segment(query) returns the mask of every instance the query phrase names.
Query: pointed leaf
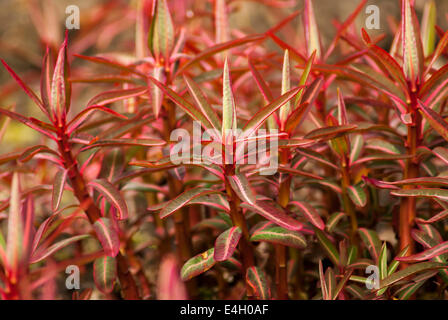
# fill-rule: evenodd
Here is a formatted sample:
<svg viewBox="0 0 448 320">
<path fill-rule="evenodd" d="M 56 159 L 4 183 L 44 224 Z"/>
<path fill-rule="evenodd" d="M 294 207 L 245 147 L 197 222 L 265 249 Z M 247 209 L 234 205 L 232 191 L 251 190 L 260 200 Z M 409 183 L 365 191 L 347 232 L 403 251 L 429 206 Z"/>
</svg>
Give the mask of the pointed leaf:
<svg viewBox="0 0 448 320">
<path fill-rule="evenodd" d="M 268 220 L 280 226 L 292 231 L 297 231 L 303 228 L 303 224 L 289 216 L 285 212 L 266 201 L 258 201 L 254 204 L 244 203 L 241 204 L 241 208 L 242 207 L 255 212 L 259 214 Z"/>
<path fill-rule="evenodd" d="M 340 264 L 339 253 L 333 243 L 328 238 L 325 234 L 325 233 L 318 229 L 314 229 L 318 240 L 327 254 L 327 255 L 330 259 L 336 266 Z"/>
<path fill-rule="evenodd" d="M 174 28 L 173 23 L 167 2 L 166 0 L 155 0 L 154 4 L 152 21 L 149 34 L 148 42 L 148 46 L 155 58 L 159 61 L 162 57 L 166 59 L 170 59 L 169 58 L 174 46 Z"/>
<path fill-rule="evenodd" d="M 120 241 L 118 233 L 109 218 L 101 217 L 92 225 L 102 246 L 106 255 L 111 257 L 115 257 L 118 253 L 120 248 Z"/>
<path fill-rule="evenodd" d="M 233 190 L 238 196 L 241 200 L 250 204 L 255 204 L 256 200 L 256 199 L 255 195 L 250 186 L 250 184 L 246 177 L 243 173 L 238 173 L 236 174 L 228 177 L 228 180 Z"/>
<path fill-rule="evenodd" d="M 56 175 L 54 179 L 52 197 L 52 210 L 56 212 L 58 208 L 61 201 L 67 176 L 68 171 L 66 170 L 59 170 Z"/>
<path fill-rule="evenodd" d="M 381 243 L 376 232 L 375 231 L 363 228 L 360 228 L 358 231 L 361 238 L 364 244 L 369 251 L 371 256 L 374 260 L 374 261 L 378 261 L 380 253 L 381 247 Z"/>
<path fill-rule="evenodd" d="M 118 209 L 118 214 L 117 218 L 120 220 L 125 220 L 128 216 L 128 209 L 125 201 L 120 192 L 113 184 L 108 181 L 104 179 L 99 179 L 88 183 L 87 185 L 92 187 L 96 190 L 102 195 L 113 205 Z"/>
<path fill-rule="evenodd" d="M 94 261 L 93 267 L 94 281 L 96 286 L 102 293 L 107 294 L 112 292 L 117 276 L 117 272 L 116 259 L 112 257 L 106 256 L 98 258 Z"/>
<path fill-rule="evenodd" d="M 448 241 L 445 241 L 431 248 L 419 253 L 410 256 L 402 257 L 397 257 L 396 260 L 404 262 L 417 262 L 431 259 L 435 257 L 437 257 L 448 252 Z"/>
<path fill-rule="evenodd" d="M 288 230 L 284 228 L 276 226 L 272 226 L 262 229 L 256 230 L 251 237 L 249 241 L 255 241 L 268 242 L 278 244 L 295 248 L 302 249 L 306 247 L 306 241 L 305 237 L 301 234 L 297 232 Z"/>
<path fill-rule="evenodd" d="M 411 0 L 402 0 L 402 31 L 403 63 L 403 67 L 404 73 L 408 81 L 410 81 L 414 92 L 416 92 L 417 84 L 421 79 L 421 75 L 423 71 L 423 61 L 424 63 L 422 43 L 419 26 L 414 9 L 414 5 L 411 5 Z"/>
<path fill-rule="evenodd" d="M 30 263 L 36 263 L 41 261 L 58 251 L 75 242 L 85 239 L 89 237 L 89 235 L 77 235 L 79 236 L 74 236 L 60 241 L 54 244 L 47 248 L 40 250 L 38 249 L 33 255 L 30 260 Z"/>
<path fill-rule="evenodd" d="M 260 268 L 256 267 L 251 267 L 247 269 L 246 277 L 246 281 L 252 289 L 254 294 L 257 298 L 261 300 L 265 300 L 270 299 L 271 295 L 269 286 L 267 282 L 266 276 Z"/>
<path fill-rule="evenodd" d="M 224 261 L 232 256 L 237 246 L 242 234 L 241 228 L 237 227 L 232 227 L 221 234 L 216 238 L 215 244 L 214 257 L 215 261 Z"/>
<path fill-rule="evenodd" d="M 380 281 L 380 289 L 387 287 L 394 284 L 399 281 L 404 279 L 419 272 L 436 269 L 446 268 L 445 264 L 434 262 L 421 262 L 423 263 L 414 264 L 404 269 L 394 273 L 390 275 L 386 278 Z"/>
<path fill-rule="evenodd" d="M 198 188 L 193 188 L 185 191 L 174 199 L 172 200 L 161 210 L 160 215 L 161 219 L 165 218 L 178 210 L 194 199 L 202 196 L 210 194 L 219 193 L 218 191 L 204 188 L 200 187 L 196 187 Z"/>
<path fill-rule="evenodd" d="M 315 210 L 312 206 L 305 202 L 295 201 L 293 201 L 289 204 L 296 206 L 299 210 L 305 217 L 308 221 L 316 227 L 322 230 L 326 227 L 322 219 L 316 209 Z"/>
<path fill-rule="evenodd" d="M 365 192 L 361 186 L 359 185 L 353 185 L 355 186 L 350 186 L 347 188 L 347 192 L 350 198 L 356 206 L 360 207 L 364 207 L 367 203 L 367 197 Z"/>
<path fill-rule="evenodd" d="M 216 262 L 214 259 L 214 247 L 204 252 L 195 256 L 187 261 L 184 265 L 181 270 L 181 276 L 182 280 L 186 281 L 191 279 L 194 277 L 207 271 L 214 266 Z"/>
</svg>

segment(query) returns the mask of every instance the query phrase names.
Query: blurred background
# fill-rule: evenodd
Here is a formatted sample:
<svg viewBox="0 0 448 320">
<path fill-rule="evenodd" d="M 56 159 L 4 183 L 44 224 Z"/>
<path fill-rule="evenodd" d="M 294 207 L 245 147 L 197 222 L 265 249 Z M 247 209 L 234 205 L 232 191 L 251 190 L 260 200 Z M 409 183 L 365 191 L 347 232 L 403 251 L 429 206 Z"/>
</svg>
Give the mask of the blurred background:
<svg viewBox="0 0 448 320">
<path fill-rule="evenodd" d="M 39 91 L 40 64 L 47 44 L 55 51 L 63 39 L 66 17 L 66 6 L 77 5 L 80 10 L 80 29 L 70 31 L 69 54 L 94 55 L 100 53 L 118 52 L 132 54 L 135 50 L 135 23 L 138 0 L 0 0 L 0 55 L 34 90 Z M 230 25 L 233 30 L 239 30 L 247 34 L 263 32 L 280 21 L 293 11 L 303 7 L 303 0 L 276 0 L 281 6 L 277 8 L 268 4 L 274 0 L 229 0 L 230 16 Z M 314 5 L 324 47 L 335 33 L 334 20 L 342 21 L 348 17 L 358 4 L 360 0 L 314 0 Z M 18 111 L 39 118 L 39 111 L 11 78 L 4 68 L 0 68 L 0 107 L 15 104 Z M 211 21 L 213 10 L 213 0 L 168 0 L 168 3 L 178 2 L 185 8 L 184 12 L 173 12 L 175 22 L 177 27 L 187 20 L 199 15 L 203 17 L 196 22 L 199 28 L 213 28 Z M 387 37 L 380 44 L 387 49 L 391 39 L 390 27 L 399 22 L 400 10 L 399 0 L 370 0 L 367 5 L 376 4 L 380 10 L 380 30 L 368 32 L 386 33 Z M 31 129 L 12 121 L 0 146 L 3 153 L 35 143 L 39 138 Z M 83 89 L 84 94 L 76 95 L 76 100 L 71 102 L 78 109 L 99 90 L 85 85 L 75 85 L 75 90 Z M 439 26 L 447 29 L 448 0 L 436 0 Z M 286 27 L 290 29 L 296 28 L 295 34 L 303 37 L 302 23 L 299 17 Z M 93 68 L 92 64 L 73 58 L 73 66 L 80 72 L 86 67 Z M 364 26 L 367 15 L 362 11 L 356 22 L 357 31 Z M 423 6 L 426 0 L 416 0 L 415 4 L 419 18 L 422 14 Z M 283 39 L 290 44 L 297 43 L 301 39 Z M 272 43 L 265 43 L 274 50 L 280 50 Z"/>
</svg>

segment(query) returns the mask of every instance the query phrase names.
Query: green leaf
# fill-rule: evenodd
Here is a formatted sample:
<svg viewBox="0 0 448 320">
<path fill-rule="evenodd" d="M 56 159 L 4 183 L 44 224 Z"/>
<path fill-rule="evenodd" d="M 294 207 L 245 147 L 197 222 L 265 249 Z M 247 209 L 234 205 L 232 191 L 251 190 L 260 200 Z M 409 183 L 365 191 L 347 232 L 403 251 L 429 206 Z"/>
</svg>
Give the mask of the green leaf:
<svg viewBox="0 0 448 320">
<path fill-rule="evenodd" d="M 231 85 L 230 80 L 230 73 L 227 58 L 225 61 L 223 75 L 223 96 L 222 100 L 223 106 L 222 105 L 223 110 L 222 121 L 222 131 L 223 141 L 226 141 L 225 137 L 229 133 L 228 131 L 234 132 L 237 128 L 236 106 L 235 103 Z"/>
<path fill-rule="evenodd" d="M 436 39 L 436 31 L 435 27 L 437 22 L 437 15 L 436 8 L 434 0 L 430 0 L 425 2 L 423 13 L 422 23 L 421 30 L 422 35 L 421 35 L 423 46 L 424 56 L 427 57 L 431 55 L 434 51 Z"/>
<path fill-rule="evenodd" d="M 389 265 L 388 270 L 388 271 L 387 275 L 389 276 L 395 272 L 398 267 L 400 263 L 399 261 L 394 259 L 394 261 L 393 259 Z M 408 249 L 410 248 L 406 247 L 404 249 L 400 251 L 398 255 L 395 257 L 402 257 L 406 255 L 408 251 Z"/>
<path fill-rule="evenodd" d="M 187 76 L 184 76 L 184 80 L 191 95 L 194 99 L 199 109 L 202 113 L 213 126 L 214 129 L 220 132 L 222 131 L 221 125 L 221 121 L 218 117 L 216 113 L 210 105 L 207 100 L 204 94 L 201 90 L 199 86 L 191 79 Z"/>
<path fill-rule="evenodd" d="M 446 163 L 444 164 L 448 164 L 448 149 L 443 147 L 437 147 L 432 150 L 432 151 L 436 157 L 437 156 L 440 159 Z"/>
<path fill-rule="evenodd" d="M 87 103 L 87 107 L 93 107 L 93 106 L 97 107 L 102 106 L 123 100 L 142 95 L 148 91 L 148 87 L 135 87 L 137 88 L 124 89 L 114 90 L 102 92 L 90 99 Z"/>
<path fill-rule="evenodd" d="M 218 191 L 204 188 L 200 187 L 189 189 L 185 191 L 174 199 L 168 202 L 168 204 L 161 210 L 160 215 L 162 219 L 167 217 L 187 204 L 194 199 L 202 196 L 215 193 L 219 193 Z"/>
<path fill-rule="evenodd" d="M 243 136 L 248 137 L 254 134 L 273 113 L 280 108 L 295 96 L 302 87 L 296 87 L 273 101 L 266 106 L 260 109 L 245 125 L 243 129 L 244 133 Z"/>
<path fill-rule="evenodd" d="M 238 173 L 232 176 L 228 176 L 228 180 L 233 190 L 238 196 L 241 200 L 250 204 L 255 204 L 256 200 L 256 197 L 250 186 L 249 182 L 246 177 L 243 173 Z"/>
<path fill-rule="evenodd" d="M 432 262 L 421 262 L 423 263 L 414 264 L 402 270 L 396 272 L 381 280 L 380 283 L 380 290 L 384 288 L 392 285 L 399 281 L 404 279 L 410 276 L 420 272 L 429 270 L 446 268 L 446 264 L 442 263 Z"/>
<path fill-rule="evenodd" d="M 120 241 L 118 233 L 110 219 L 105 217 L 101 217 L 96 221 L 94 222 L 93 227 L 106 255 L 111 257 L 115 257 L 118 253 L 120 248 Z"/>
<path fill-rule="evenodd" d="M 214 251 L 214 257 L 215 261 L 224 261 L 232 256 L 237 246 L 242 234 L 241 228 L 235 226 L 231 228 L 220 234 L 217 238 L 215 242 Z"/>
<path fill-rule="evenodd" d="M 96 190 L 102 195 L 113 205 L 117 208 L 118 214 L 117 218 L 120 220 L 125 220 L 128 216 L 128 209 L 126 203 L 124 199 L 117 188 L 113 184 L 108 181 L 104 179 L 98 179 L 88 183 L 88 186 L 90 186 Z"/>
<path fill-rule="evenodd" d="M 327 254 L 327 255 L 334 264 L 337 267 L 340 263 L 339 254 L 336 248 L 333 243 L 329 240 L 325 233 L 320 230 L 316 228 L 315 231 L 318 240 Z"/>
<path fill-rule="evenodd" d="M 330 233 L 334 230 L 341 219 L 348 216 L 343 212 L 334 212 L 336 213 L 330 214 L 332 215 L 328 218 L 326 226 L 328 232 Z"/>
<path fill-rule="evenodd" d="M 162 108 L 164 96 L 162 90 L 157 87 L 154 83 L 151 83 L 151 99 L 154 114 L 157 120 L 159 117 L 160 112 Z M 163 66 L 155 66 L 152 71 L 152 74 L 154 78 L 164 84 L 166 76 L 165 73 L 164 69 L 165 70 Z"/>
<path fill-rule="evenodd" d="M 325 140 L 332 139 L 350 132 L 357 128 L 357 125 L 354 125 L 350 124 L 352 125 L 336 126 L 331 126 L 315 129 L 310 132 L 303 137 L 306 139 L 321 140 Z"/>
<path fill-rule="evenodd" d="M 431 248 L 419 253 L 409 256 L 401 257 L 397 257 L 396 260 L 404 262 L 417 262 L 431 259 L 442 255 L 448 252 L 448 241 L 445 241 Z"/>
<path fill-rule="evenodd" d="M 360 228 L 358 231 L 361 238 L 364 244 L 369 251 L 371 256 L 372 257 L 374 261 L 378 262 L 381 248 L 381 243 L 377 234 L 375 231 L 364 228 Z"/>
<path fill-rule="evenodd" d="M 353 185 L 355 186 L 350 186 L 347 188 L 347 192 L 350 198 L 355 205 L 359 207 L 364 207 L 367 203 L 367 197 L 365 192 L 361 186 L 359 185 Z"/>
<path fill-rule="evenodd" d="M 420 111 L 434 130 L 441 135 L 444 139 L 448 141 L 448 124 L 438 113 L 431 109 L 427 107 L 420 101 L 418 101 Z"/>
<path fill-rule="evenodd" d="M 411 189 L 395 190 L 391 191 L 391 195 L 393 195 L 403 197 L 423 197 L 434 198 L 446 201 L 448 201 L 448 190 L 446 189 L 430 188 L 422 188 L 418 189 Z"/>
<path fill-rule="evenodd" d="M 169 58 L 174 46 L 174 28 L 173 23 L 167 2 L 166 0 L 155 0 L 154 4 L 153 15 L 149 35 L 148 42 L 148 46 L 155 58 L 158 60 L 163 57 L 168 60 Z"/>
<path fill-rule="evenodd" d="M 305 0 L 304 17 L 305 34 L 307 53 L 309 57 L 315 51 L 317 59 L 320 59 L 322 54 L 319 31 L 316 21 L 312 1 L 310 0 Z"/>
<path fill-rule="evenodd" d="M 26 248 L 23 247 L 24 237 L 24 225 L 21 213 L 21 198 L 19 174 L 20 173 L 14 172 L 12 178 L 9 206 L 8 223 L 7 227 L 6 256 L 9 269 L 13 278 L 17 276 L 19 265 L 23 258 Z"/>
<path fill-rule="evenodd" d="M 117 266 L 116 259 L 112 257 L 106 256 L 98 258 L 94 261 L 93 268 L 94 282 L 97 288 L 103 293 L 107 294 L 112 292 L 117 276 Z"/>
<path fill-rule="evenodd" d="M 54 70 L 53 75 L 51 87 L 51 98 L 50 102 L 52 109 L 53 113 L 59 124 L 62 124 L 62 119 L 66 114 L 69 110 L 71 93 L 71 83 L 67 80 L 69 76 L 69 67 L 67 55 L 67 33 L 66 37 L 60 48 Z"/>
<path fill-rule="evenodd" d="M 181 276 L 182 280 L 186 281 L 191 279 L 194 277 L 207 271 L 214 266 L 216 262 L 214 259 L 214 247 L 204 252 L 195 256 L 187 261 L 184 265 L 181 270 Z"/>
<path fill-rule="evenodd" d="M 289 204 L 296 206 L 304 217 L 312 224 L 316 227 L 322 230 L 326 227 L 322 219 L 316 209 L 315 209 L 309 204 L 305 202 L 295 201 L 293 201 Z"/>
<path fill-rule="evenodd" d="M 289 54 L 288 50 L 285 50 L 284 55 L 283 65 L 282 72 L 281 93 L 282 95 L 288 92 L 291 88 L 290 71 L 290 67 Z M 281 107 L 279 113 L 280 123 L 284 126 L 291 110 L 291 103 L 292 102 L 288 101 Z"/>
<path fill-rule="evenodd" d="M 362 152 L 364 144 L 364 139 L 362 134 L 355 134 L 351 142 L 351 149 L 349 158 L 351 163 L 355 162 L 358 159 Z"/>
<path fill-rule="evenodd" d="M 89 237 L 89 235 L 77 235 L 79 236 L 74 236 L 60 241 L 54 244 L 47 248 L 38 250 L 34 253 L 30 260 L 30 263 L 36 263 L 41 261 L 58 251 L 67 246 L 77 241 L 85 239 Z"/>
<path fill-rule="evenodd" d="M 292 231 L 297 231 L 302 229 L 303 225 L 298 221 L 294 219 L 288 215 L 281 209 L 273 205 L 266 201 L 258 201 L 254 204 L 244 203 L 241 204 L 241 207 L 255 212 L 259 214 L 270 221 L 280 226 Z"/>
<path fill-rule="evenodd" d="M 252 289 L 254 294 L 257 298 L 261 300 L 265 300 L 270 299 L 271 295 L 269 286 L 266 277 L 265 273 L 259 268 L 253 266 L 247 269 L 246 277 L 246 281 Z"/>
<path fill-rule="evenodd" d="M 52 197 L 52 210 L 56 212 L 58 208 L 61 201 L 67 176 L 68 171 L 66 170 L 59 170 L 56 175 L 54 179 Z"/>
<path fill-rule="evenodd" d="M 403 0 L 402 3 L 402 30 L 401 28 L 403 43 L 403 70 L 407 80 L 411 82 L 412 89 L 415 93 L 417 89 L 417 85 L 421 78 L 423 70 L 424 57 L 423 56 L 423 50 L 419 26 L 414 9 L 413 5 L 411 5 L 411 0 Z"/>
<path fill-rule="evenodd" d="M 288 230 L 284 228 L 276 226 L 270 226 L 272 227 L 262 228 L 255 231 L 251 237 L 249 241 L 257 241 L 268 242 L 276 244 L 280 244 L 286 246 L 302 249 L 306 247 L 306 241 L 305 237 L 301 234 L 295 231 Z"/>
</svg>

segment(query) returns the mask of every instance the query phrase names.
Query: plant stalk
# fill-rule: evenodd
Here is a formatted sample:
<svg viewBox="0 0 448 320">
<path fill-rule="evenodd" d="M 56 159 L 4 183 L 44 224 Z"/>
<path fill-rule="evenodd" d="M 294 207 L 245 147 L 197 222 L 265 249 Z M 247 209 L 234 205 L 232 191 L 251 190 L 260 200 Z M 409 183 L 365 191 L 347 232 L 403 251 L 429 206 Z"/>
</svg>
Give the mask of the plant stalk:
<svg viewBox="0 0 448 320">
<path fill-rule="evenodd" d="M 287 269 L 287 251 L 285 245 L 275 245 L 276 265 L 275 263 L 276 269 L 277 295 L 278 299 L 284 300 L 288 299 L 288 292 Z M 291 176 L 282 173 L 280 182 L 278 202 L 281 207 L 286 208 L 288 205 L 290 200 L 290 196 Z M 286 165 L 289 163 L 290 151 L 285 149 L 280 151 L 280 160 L 281 164 Z"/>
<path fill-rule="evenodd" d="M 410 179 L 419 177 L 419 163 L 417 155 L 417 149 L 420 144 L 420 136 L 422 119 L 420 114 L 417 109 L 417 99 L 415 94 L 411 94 L 411 101 L 410 109 L 413 120 L 411 125 L 408 125 L 408 134 L 406 144 L 407 155 L 412 155 L 412 158 L 406 159 L 403 177 L 405 179 Z M 409 248 L 407 254 L 408 255 L 412 255 L 414 251 L 415 247 L 414 241 L 411 235 L 411 232 L 414 222 L 416 207 L 416 201 L 414 197 L 404 197 L 401 201 L 399 219 L 399 227 L 400 249 Z M 411 189 L 414 187 L 410 185 L 405 185 L 403 189 Z M 407 264 L 400 264 L 400 268 L 405 268 Z"/>
<path fill-rule="evenodd" d="M 239 207 L 240 201 L 238 197 L 231 187 L 227 179 L 225 181 L 226 191 L 228 195 L 229 199 L 230 209 L 230 214 L 232 222 L 234 226 L 238 226 L 242 231 L 242 236 L 238 244 L 243 265 L 243 278 L 245 279 L 247 271 L 250 267 L 254 266 L 254 257 L 252 243 L 251 245 L 249 231 L 243 214 Z M 248 283 L 246 282 L 247 297 L 252 300 L 253 294 L 252 289 Z"/>
<path fill-rule="evenodd" d="M 74 194 L 83 208 L 89 220 L 92 225 L 101 217 L 101 213 L 88 192 L 84 178 L 78 168 L 77 162 L 74 158 L 71 152 L 71 145 L 65 132 L 65 128 L 61 127 L 58 133 L 58 147 L 64 163 L 66 170 L 68 170 L 68 177 L 72 185 Z M 126 257 L 119 252 L 116 258 L 117 262 L 117 271 L 124 299 L 131 300 L 139 300 L 139 294 L 137 286 L 133 277 L 129 270 L 129 264 Z"/>
</svg>

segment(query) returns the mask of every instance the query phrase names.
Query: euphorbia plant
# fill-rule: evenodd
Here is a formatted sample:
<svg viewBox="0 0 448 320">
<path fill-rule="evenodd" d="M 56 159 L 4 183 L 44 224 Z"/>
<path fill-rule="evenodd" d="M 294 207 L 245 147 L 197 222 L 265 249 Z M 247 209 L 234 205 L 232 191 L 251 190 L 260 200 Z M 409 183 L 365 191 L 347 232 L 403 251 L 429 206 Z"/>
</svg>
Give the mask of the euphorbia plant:
<svg viewBox="0 0 448 320">
<path fill-rule="evenodd" d="M 304 9 L 293 13 L 266 30 L 249 33 L 230 25 L 230 17 L 244 2 L 214 0 L 212 5 L 205 1 L 142 0 L 125 12 L 135 19 L 135 39 L 128 52 L 95 53 L 91 56 L 80 55 L 89 42 L 80 34 L 74 39 L 77 64 L 69 71 L 68 35 L 56 54 L 47 49 L 41 68 L 40 95 L 32 90 L 34 83 L 22 80 L 2 59 L 4 66 L 40 110 L 46 120 L 17 113 L 14 106 L 0 108 L 0 114 L 34 129 L 42 135 L 38 144 L 0 156 L 0 181 L 9 195 L 0 204 L 0 275 L 1 299 L 50 298 L 65 296 L 67 290 L 54 290 L 56 281 L 66 266 L 76 265 L 84 274 L 91 274 L 97 291 L 87 282 L 84 291 L 72 294 L 73 299 L 88 299 L 95 291 L 110 299 L 188 298 L 279 299 L 407 299 L 415 297 L 446 297 L 448 247 L 445 220 L 448 215 L 446 180 L 448 125 L 445 119 L 447 70 L 445 63 L 448 33 L 437 27 L 434 2 L 427 1 L 420 28 L 412 0 L 397 1 L 401 10 L 401 23 L 394 29 L 392 46 L 386 51 L 382 45 L 383 34 L 373 39 L 366 30 L 356 30 L 354 23 L 368 1 L 361 1 L 343 23 L 333 22 L 337 32 L 326 47 L 316 18 L 322 2 L 309 0 L 300 1 Z M 294 2 L 258 1 L 274 8 L 277 15 Z M 101 90 L 83 106 L 81 102 L 85 88 Z M 291 26 L 298 15 L 304 34 L 296 34 Z M 1 140 L 11 123 L 4 120 L 0 128 Z M 89 83 L 88 87 L 80 85 L 72 92 L 72 83 Z M 377 270 L 376 282 L 365 274 Z M 127 26 L 124 22 L 113 28 L 114 32 Z"/>
</svg>

